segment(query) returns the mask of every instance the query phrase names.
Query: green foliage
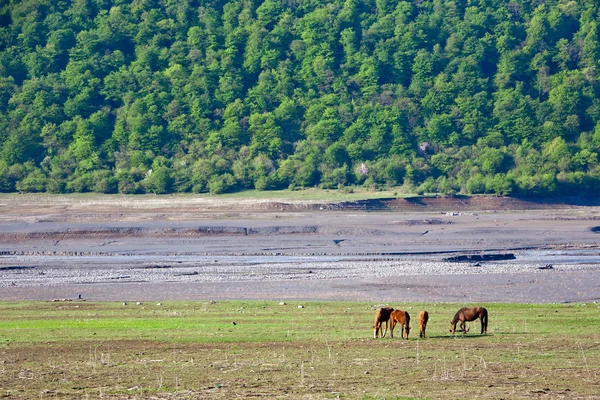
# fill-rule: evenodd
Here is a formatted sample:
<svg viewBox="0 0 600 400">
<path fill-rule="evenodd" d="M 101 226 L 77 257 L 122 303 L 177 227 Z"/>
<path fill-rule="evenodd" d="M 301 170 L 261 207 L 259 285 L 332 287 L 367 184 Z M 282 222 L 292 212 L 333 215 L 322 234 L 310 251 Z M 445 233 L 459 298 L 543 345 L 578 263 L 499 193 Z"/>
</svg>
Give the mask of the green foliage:
<svg viewBox="0 0 600 400">
<path fill-rule="evenodd" d="M 232 188 L 235 184 L 235 178 L 231 174 L 225 173 L 227 174 L 213 176 L 208 183 L 209 194 L 220 194 L 226 192 Z"/>
<path fill-rule="evenodd" d="M 173 177 L 172 179 L 170 168 L 166 166 L 159 166 L 155 169 L 149 170 L 147 175 L 143 183 L 147 191 L 152 193 L 159 194 L 163 194 L 171 192 L 171 187 L 173 183 Z"/>
<path fill-rule="evenodd" d="M 580 185 L 578 194 L 594 194 L 600 146 L 599 17 L 595 3 L 552 0 L 539 4 L 495 0 L 465 4 L 449 0 L 396 3 L 384 0 L 285 2 L 277 1 L 241 2 L 236 0 L 202 3 L 183 1 L 100 1 L 44 2 L 35 0 L 5 2 L 0 13 L 0 191 L 98 192 L 111 193 L 225 192 L 242 188 L 270 189 L 319 186 L 334 188 L 350 184 L 403 185 L 426 192 L 543 195 L 568 195 Z M 152 162 L 161 156 L 165 162 L 157 167 Z"/>
</svg>

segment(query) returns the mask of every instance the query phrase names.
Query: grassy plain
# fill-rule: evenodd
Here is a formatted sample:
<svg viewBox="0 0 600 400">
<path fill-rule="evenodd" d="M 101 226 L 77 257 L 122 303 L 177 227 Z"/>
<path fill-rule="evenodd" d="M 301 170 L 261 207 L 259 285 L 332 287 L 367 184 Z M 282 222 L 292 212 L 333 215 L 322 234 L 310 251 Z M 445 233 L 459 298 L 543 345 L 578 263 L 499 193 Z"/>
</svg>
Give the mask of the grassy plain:
<svg viewBox="0 0 600 400">
<path fill-rule="evenodd" d="M 157 195 L 153 194 L 143 195 L 104 194 L 92 193 L 71 193 L 67 195 L 60 194 L 40 193 L 10 194 L 0 192 L 0 201 L 12 202 L 16 199 L 37 200 L 48 202 L 54 201 L 61 203 L 68 201 L 76 202 L 87 201 L 95 201 L 99 202 L 125 200 L 129 202 L 137 200 L 178 199 L 178 200 L 201 199 L 212 200 L 216 199 L 225 200 L 284 200 L 288 201 L 301 200 L 333 202 L 371 199 L 416 196 L 416 193 L 407 193 L 403 187 L 393 187 L 383 190 L 375 190 L 358 186 L 339 190 L 330 189 L 309 188 L 298 190 L 271 190 L 267 191 L 247 190 L 213 195 L 206 193 Z"/>
<path fill-rule="evenodd" d="M 470 323 L 469 335 L 448 333 L 450 319 L 461 304 L 390 304 L 396 308 L 407 309 L 412 317 L 412 329 L 408 342 L 398 337 L 372 340 L 372 321 L 376 304 L 319 302 L 280 304 L 276 302 L 176 302 L 135 304 L 75 302 L 0 302 L 0 397 L 18 399 L 151 398 L 172 399 L 255 398 L 320 399 L 345 398 L 349 399 L 564 398 L 600 398 L 600 309 L 597 304 L 553 304 L 545 305 L 485 304 L 490 316 L 488 335 L 479 335 L 479 321 Z M 419 339 L 417 316 L 421 308 L 429 311 L 428 339 Z"/>
</svg>

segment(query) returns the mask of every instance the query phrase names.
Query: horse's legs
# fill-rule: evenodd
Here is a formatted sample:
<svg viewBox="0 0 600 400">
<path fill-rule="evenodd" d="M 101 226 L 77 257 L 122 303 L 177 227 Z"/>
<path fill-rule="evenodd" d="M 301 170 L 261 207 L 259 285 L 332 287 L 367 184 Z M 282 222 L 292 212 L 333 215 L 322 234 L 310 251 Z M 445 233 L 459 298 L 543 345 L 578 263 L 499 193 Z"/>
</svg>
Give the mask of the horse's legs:
<svg viewBox="0 0 600 400">
<path fill-rule="evenodd" d="M 486 312 L 480 317 L 481 321 L 481 334 L 485 333 L 483 332 L 487 333 L 488 317 L 487 312 Z"/>
<path fill-rule="evenodd" d="M 460 326 L 460 331 L 463 331 L 461 332 L 466 333 L 466 321 L 462 320 L 464 321 L 461 321 Z"/>
<path fill-rule="evenodd" d="M 382 336 L 382 338 L 385 337 L 386 332 L 387 333 L 389 326 L 389 320 L 386 320 L 385 322 L 386 326 L 385 331 Z"/>
<path fill-rule="evenodd" d="M 377 321 L 374 327 L 374 339 L 377 339 L 379 332 L 381 328 L 381 322 Z"/>
</svg>

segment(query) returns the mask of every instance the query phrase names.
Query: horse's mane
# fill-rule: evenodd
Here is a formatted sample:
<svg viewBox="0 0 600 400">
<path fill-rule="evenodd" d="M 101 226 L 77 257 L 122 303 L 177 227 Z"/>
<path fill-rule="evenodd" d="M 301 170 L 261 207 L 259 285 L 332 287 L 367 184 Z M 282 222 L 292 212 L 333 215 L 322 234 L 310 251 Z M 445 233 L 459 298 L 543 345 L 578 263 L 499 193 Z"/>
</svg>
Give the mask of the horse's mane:
<svg viewBox="0 0 600 400">
<path fill-rule="evenodd" d="M 462 309 L 458 310 L 451 321 L 451 324 L 454 324 L 458 322 L 459 317 L 460 313 L 464 310 L 464 308 L 460 308 Z"/>
</svg>

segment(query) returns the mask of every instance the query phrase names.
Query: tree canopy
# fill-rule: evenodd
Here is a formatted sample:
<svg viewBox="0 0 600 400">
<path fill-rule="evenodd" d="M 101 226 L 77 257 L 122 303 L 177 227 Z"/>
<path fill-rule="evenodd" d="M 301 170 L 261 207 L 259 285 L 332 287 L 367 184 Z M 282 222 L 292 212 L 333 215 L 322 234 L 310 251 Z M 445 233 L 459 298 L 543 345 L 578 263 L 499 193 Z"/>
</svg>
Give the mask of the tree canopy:
<svg viewBox="0 0 600 400">
<path fill-rule="evenodd" d="M 600 84 L 600 8 L 595 0 L 534 0 L 304 0 L 6 0 L 0 3 L 0 191 L 137 193 L 220 192 L 252 188 L 261 190 L 315 186 L 334 189 L 352 185 L 407 187 L 417 193 L 479 193 L 548 196 L 578 193 L 592 195 L 600 192 Z"/>
</svg>

